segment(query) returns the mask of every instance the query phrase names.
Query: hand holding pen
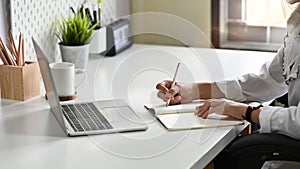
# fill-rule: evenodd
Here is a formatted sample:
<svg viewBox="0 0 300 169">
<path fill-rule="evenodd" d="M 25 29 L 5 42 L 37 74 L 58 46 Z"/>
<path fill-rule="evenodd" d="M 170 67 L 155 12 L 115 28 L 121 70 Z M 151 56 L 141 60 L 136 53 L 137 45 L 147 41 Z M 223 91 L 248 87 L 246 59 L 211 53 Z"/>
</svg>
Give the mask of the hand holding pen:
<svg viewBox="0 0 300 169">
<path fill-rule="evenodd" d="M 176 77 L 178 73 L 179 65 L 181 64 L 178 64 L 176 70 L 173 80 L 165 80 L 161 82 L 156 85 L 156 89 L 158 89 L 157 97 L 165 101 L 167 106 L 170 104 L 189 103 L 200 98 L 199 93 L 198 84 L 196 83 L 186 83 L 178 82 L 176 81 Z"/>
<path fill-rule="evenodd" d="M 172 89 L 174 86 L 176 82 L 176 78 L 178 73 L 178 68 L 179 70 L 180 63 L 178 63 L 176 69 L 173 79 L 170 89 Z M 170 103 L 171 99 L 170 97 L 166 102 L 166 107 L 168 107 Z"/>
</svg>

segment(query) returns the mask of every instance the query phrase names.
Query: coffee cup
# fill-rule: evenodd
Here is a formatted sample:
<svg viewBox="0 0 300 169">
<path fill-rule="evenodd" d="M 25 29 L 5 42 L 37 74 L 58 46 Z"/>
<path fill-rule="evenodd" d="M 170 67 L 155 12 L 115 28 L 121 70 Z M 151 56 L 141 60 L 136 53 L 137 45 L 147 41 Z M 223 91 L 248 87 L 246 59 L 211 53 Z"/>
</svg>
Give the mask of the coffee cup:
<svg viewBox="0 0 300 169">
<path fill-rule="evenodd" d="M 54 82 L 58 96 L 61 97 L 71 97 L 76 95 L 76 89 L 79 85 L 83 84 L 82 83 L 85 79 L 85 71 L 81 69 L 75 69 L 75 67 L 73 63 L 67 62 L 55 62 L 57 63 L 53 63 L 49 64 L 54 81 Z M 77 74 L 83 74 L 83 78 L 81 80 L 78 84 L 75 84 L 75 75 L 79 75 Z"/>
</svg>

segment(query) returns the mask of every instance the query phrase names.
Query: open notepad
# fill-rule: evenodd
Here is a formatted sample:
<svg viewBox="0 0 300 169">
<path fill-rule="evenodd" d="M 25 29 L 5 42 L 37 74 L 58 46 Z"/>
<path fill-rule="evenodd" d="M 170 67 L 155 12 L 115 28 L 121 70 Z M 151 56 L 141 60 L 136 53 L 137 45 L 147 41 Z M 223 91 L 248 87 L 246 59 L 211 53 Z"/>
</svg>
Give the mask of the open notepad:
<svg viewBox="0 0 300 169">
<path fill-rule="evenodd" d="M 144 107 L 150 111 L 168 130 L 185 130 L 192 129 L 209 128 L 216 127 L 231 126 L 240 125 L 244 124 L 244 122 L 239 120 L 233 120 L 233 119 L 228 117 L 228 116 L 216 114 L 214 113 L 209 115 L 207 119 L 204 119 L 195 115 L 194 113 L 195 111 L 195 107 L 200 105 L 203 104 L 203 101 L 196 101 L 194 102 L 186 104 L 174 105 L 173 105 L 166 107 L 165 104 L 153 105 L 149 104 L 145 104 Z"/>
</svg>

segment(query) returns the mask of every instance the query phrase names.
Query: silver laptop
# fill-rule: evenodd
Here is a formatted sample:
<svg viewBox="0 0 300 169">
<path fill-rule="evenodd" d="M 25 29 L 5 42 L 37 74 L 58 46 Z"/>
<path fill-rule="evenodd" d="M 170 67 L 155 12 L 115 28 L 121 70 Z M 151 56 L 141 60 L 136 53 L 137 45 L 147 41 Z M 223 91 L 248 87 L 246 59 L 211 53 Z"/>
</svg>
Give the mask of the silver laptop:
<svg viewBox="0 0 300 169">
<path fill-rule="evenodd" d="M 79 103 L 73 104 L 60 104 L 54 83 L 54 81 L 49 67 L 49 63 L 44 53 L 34 39 L 32 38 L 33 43 L 37 57 L 47 95 L 51 110 L 61 127 L 68 136 L 75 136 L 97 134 L 114 133 L 119 132 L 138 131 L 145 130 L 148 128 L 146 123 L 143 122 L 124 100 L 121 99 Z"/>
</svg>

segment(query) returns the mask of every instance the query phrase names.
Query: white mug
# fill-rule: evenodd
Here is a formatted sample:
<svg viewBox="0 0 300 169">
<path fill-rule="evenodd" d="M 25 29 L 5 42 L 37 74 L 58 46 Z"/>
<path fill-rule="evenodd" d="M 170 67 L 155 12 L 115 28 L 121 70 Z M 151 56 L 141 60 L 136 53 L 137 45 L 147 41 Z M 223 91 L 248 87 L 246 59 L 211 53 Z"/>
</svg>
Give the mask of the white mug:
<svg viewBox="0 0 300 169">
<path fill-rule="evenodd" d="M 85 80 L 85 71 L 81 69 L 75 69 L 75 67 L 73 63 L 67 62 L 55 62 L 57 63 L 53 63 L 49 64 L 51 70 L 58 96 L 74 96 L 76 88 Z M 83 78 L 76 86 L 75 83 L 75 76 L 76 74 L 80 74 L 83 73 Z"/>
</svg>

